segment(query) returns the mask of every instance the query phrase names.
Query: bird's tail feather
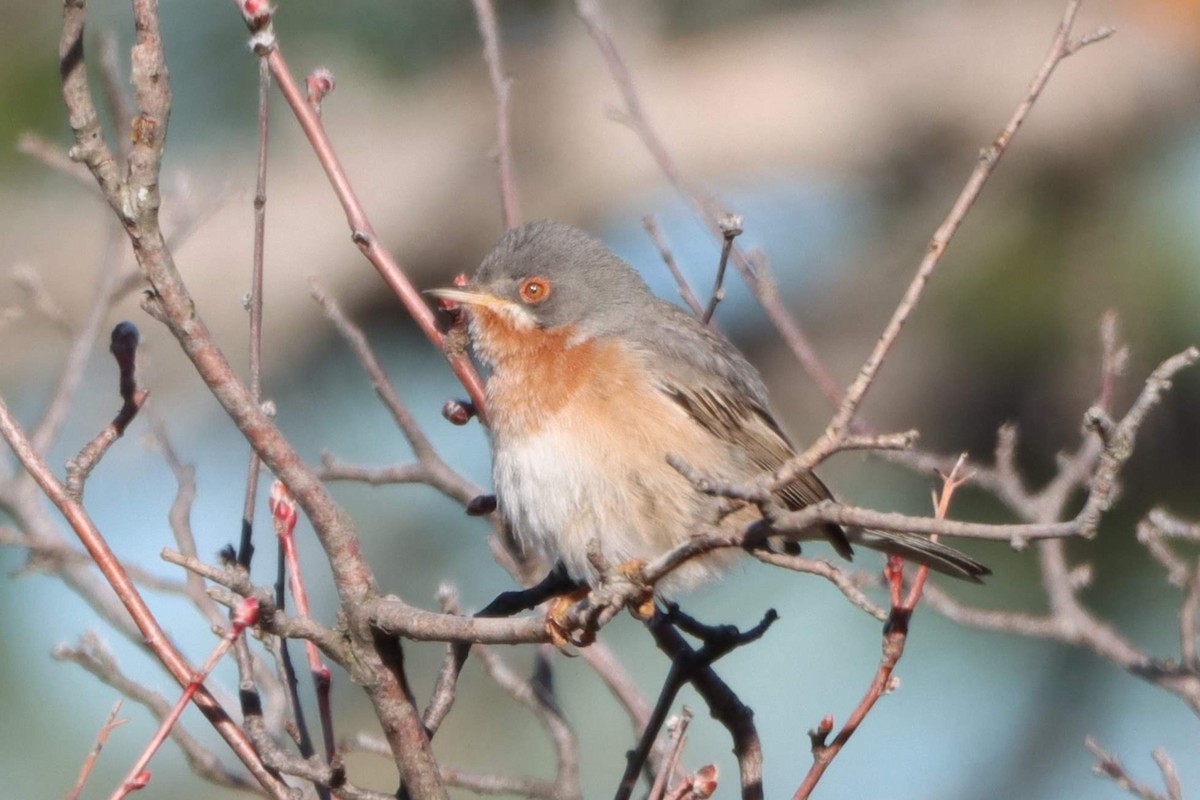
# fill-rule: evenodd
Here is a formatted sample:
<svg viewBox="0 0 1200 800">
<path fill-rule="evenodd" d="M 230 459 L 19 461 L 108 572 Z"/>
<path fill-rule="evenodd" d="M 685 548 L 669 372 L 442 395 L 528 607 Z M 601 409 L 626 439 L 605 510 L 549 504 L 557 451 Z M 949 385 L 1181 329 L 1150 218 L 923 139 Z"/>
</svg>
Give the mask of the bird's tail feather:
<svg viewBox="0 0 1200 800">
<path fill-rule="evenodd" d="M 853 529 L 846 529 L 847 538 L 852 543 L 912 561 L 949 576 L 982 584 L 982 578 L 991 574 L 989 568 L 958 550 L 934 541 L 922 535 L 906 532 Z"/>
</svg>

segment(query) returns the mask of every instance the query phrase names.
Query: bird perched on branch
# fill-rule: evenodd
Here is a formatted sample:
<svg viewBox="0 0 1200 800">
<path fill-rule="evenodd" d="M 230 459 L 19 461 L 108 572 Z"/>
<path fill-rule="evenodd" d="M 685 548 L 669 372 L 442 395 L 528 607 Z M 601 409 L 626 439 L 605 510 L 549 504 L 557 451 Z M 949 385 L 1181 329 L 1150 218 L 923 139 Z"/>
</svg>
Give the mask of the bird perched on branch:
<svg viewBox="0 0 1200 800">
<path fill-rule="evenodd" d="M 777 469 L 796 453 L 770 412 L 765 387 L 757 371 L 725 337 L 671 303 L 655 296 L 634 269 L 599 241 L 570 225 L 544 220 L 508 230 L 465 288 L 433 290 L 434 296 L 467 306 L 473 350 L 490 371 L 485 395 L 493 440 L 493 478 L 500 510 L 523 546 L 563 565 L 573 580 L 595 587 L 602 578 L 601 568 L 652 560 L 692 537 L 703 524 L 716 524 L 731 532 L 740 531 L 759 516 L 750 503 L 729 514 L 728 501 L 700 490 L 667 460 L 681 461 L 710 479 L 738 485 Z M 826 539 L 847 559 L 854 543 L 912 560 L 954 577 L 976 581 L 991 571 L 961 552 L 916 534 L 848 529 L 821 522 L 807 531 L 786 534 L 789 540 Z M 736 549 L 720 549 L 681 564 L 654 588 L 668 595 L 711 578 L 736 557 Z M 774 493 L 781 505 L 792 511 L 833 496 L 817 475 L 807 471 Z"/>
</svg>

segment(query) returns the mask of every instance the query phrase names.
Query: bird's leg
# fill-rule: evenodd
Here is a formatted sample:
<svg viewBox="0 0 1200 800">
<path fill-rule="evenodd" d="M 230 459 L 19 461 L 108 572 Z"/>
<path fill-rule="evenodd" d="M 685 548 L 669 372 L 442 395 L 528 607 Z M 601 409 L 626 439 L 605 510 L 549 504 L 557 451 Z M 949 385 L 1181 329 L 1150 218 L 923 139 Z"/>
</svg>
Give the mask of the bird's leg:
<svg viewBox="0 0 1200 800">
<path fill-rule="evenodd" d="M 507 617 L 523 611 L 530 610 L 550 599 L 566 594 L 570 594 L 584 588 L 580 582 L 570 577 L 562 563 L 557 563 L 539 583 L 524 589 L 503 592 L 475 615 L 479 617 Z"/>
<path fill-rule="evenodd" d="M 559 562 L 539 583 L 525 589 L 503 592 L 477 613 L 475 617 L 508 617 L 525 610 L 533 609 L 550 598 L 579 589 L 580 584 L 569 576 L 564 566 Z M 472 648 L 470 642 L 459 642 L 452 645 L 435 688 L 435 697 L 444 691 L 453 696 L 453 688 Z M 431 724 L 431 709 L 426 709 L 426 734 L 432 739 L 441 720 L 437 719 Z"/>
<path fill-rule="evenodd" d="M 552 643 L 565 653 L 572 642 L 573 627 L 568 619 L 570 609 L 589 594 L 590 589 L 571 577 L 560 562 L 537 584 L 525 589 L 506 592 L 499 595 L 475 616 L 482 617 L 499 617 L 510 616 L 519 612 L 532 609 L 549 600 L 549 606 L 546 613 L 545 627 Z M 594 640 L 594 631 L 589 637 L 586 633 L 573 643 L 584 646 Z"/>
</svg>

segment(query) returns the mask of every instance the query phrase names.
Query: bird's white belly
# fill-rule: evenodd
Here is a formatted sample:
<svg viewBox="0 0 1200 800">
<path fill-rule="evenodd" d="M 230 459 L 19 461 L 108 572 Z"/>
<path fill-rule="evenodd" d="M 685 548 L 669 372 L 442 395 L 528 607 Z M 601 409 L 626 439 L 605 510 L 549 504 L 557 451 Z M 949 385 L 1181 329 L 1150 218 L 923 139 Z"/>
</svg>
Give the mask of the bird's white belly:
<svg viewBox="0 0 1200 800">
<path fill-rule="evenodd" d="M 588 551 L 591 547 L 604 567 L 609 568 L 632 560 L 651 561 L 690 535 L 711 500 L 700 495 L 666 463 L 666 454 L 635 448 L 641 457 L 632 456 L 627 436 L 607 435 L 601 428 L 577 429 L 559 423 L 510 440 L 500 437 L 494 443 L 493 478 L 500 508 L 523 547 L 544 557 L 548 566 L 560 560 L 573 577 L 596 586 L 600 574 Z M 667 590 L 694 585 L 712 574 L 713 558 L 685 565 L 669 581 Z"/>
<path fill-rule="evenodd" d="M 616 558 L 618 563 L 633 557 L 615 542 L 629 526 L 624 511 L 628 505 L 618 486 L 604 474 L 603 461 L 596 452 L 586 452 L 580 437 L 562 435 L 561 427 L 541 430 L 512 442 L 497 442 L 493 467 L 493 478 L 501 510 L 524 548 L 542 555 L 550 565 L 560 559 L 574 578 L 589 579 L 596 574 L 587 557 L 589 543 L 595 541 L 598 552 L 606 561 Z"/>
</svg>

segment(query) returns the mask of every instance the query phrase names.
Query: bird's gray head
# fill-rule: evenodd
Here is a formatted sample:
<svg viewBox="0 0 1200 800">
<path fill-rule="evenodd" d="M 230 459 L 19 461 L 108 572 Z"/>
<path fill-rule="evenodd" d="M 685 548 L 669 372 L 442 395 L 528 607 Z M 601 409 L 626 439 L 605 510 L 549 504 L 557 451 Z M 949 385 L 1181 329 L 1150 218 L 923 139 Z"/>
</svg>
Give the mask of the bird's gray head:
<svg viewBox="0 0 1200 800">
<path fill-rule="evenodd" d="M 443 289 L 432 292 L 435 296 L 493 310 L 517 328 L 574 328 L 584 338 L 622 333 L 648 312 L 655 298 L 635 270 L 598 240 L 573 226 L 553 221 L 538 221 L 506 231 L 495 249 L 485 258 L 467 289 Z"/>
</svg>

